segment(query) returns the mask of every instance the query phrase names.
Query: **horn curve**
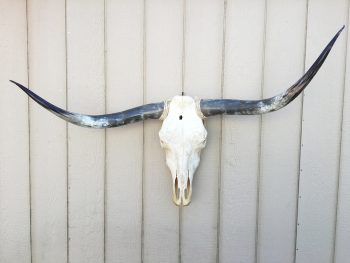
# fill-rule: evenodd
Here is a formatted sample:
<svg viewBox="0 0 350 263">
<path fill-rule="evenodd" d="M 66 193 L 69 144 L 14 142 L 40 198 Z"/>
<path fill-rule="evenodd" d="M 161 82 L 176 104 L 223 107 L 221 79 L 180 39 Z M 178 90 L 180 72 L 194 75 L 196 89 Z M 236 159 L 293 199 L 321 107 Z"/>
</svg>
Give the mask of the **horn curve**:
<svg viewBox="0 0 350 263">
<path fill-rule="evenodd" d="M 262 114 L 278 110 L 289 104 L 292 101 L 304 90 L 316 74 L 324 62 L 332 48 L 338 37 L 345 27 L 344 25 L 332 39 L 309 69 L 299 80 L 283 93 L 270 98 L 259 100 L 245 100 L 223 99 L 202 99 L 200 102 L 200 110 L 205 117 L 221 114 L 234 115 L 249 115 Z"/>
<path fill-rule="evenodd" d="M 51 112 L 57 116 L 67 121 L 76 125 L 84 127 L 97 128 L 107 128 L 116 127 L 148 119 L 158 119 L 162 116 L 164 108 L 165 107 L 164 102 L 147 104 L 133 108 L 120 112 L 110 114 L 98 115 L 88 115 L 70 112 L 60 108 L 50 103 L 33 92 L 24 86 L 12 80 L 9 80 L 23 90 L 26 93 L 35 101 L 43 107 Z"/>
</svg>

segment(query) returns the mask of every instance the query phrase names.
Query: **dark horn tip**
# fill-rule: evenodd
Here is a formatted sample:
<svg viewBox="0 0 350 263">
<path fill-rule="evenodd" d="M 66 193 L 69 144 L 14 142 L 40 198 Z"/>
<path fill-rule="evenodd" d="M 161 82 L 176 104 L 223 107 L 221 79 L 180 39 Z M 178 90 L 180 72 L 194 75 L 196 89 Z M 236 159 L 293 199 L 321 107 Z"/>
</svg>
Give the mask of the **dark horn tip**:
<svg viewBox="0 0 350 263">
<path fill-rule="evenodd" d="M 18 86 L 22 86 L 22 85 L 15 81 L 11 80 L 9 80 L 9 81 Z"/>
<path fill-rule="evenodd" d="M 21 84 L 15 81 L 11 80 L 8 80 L 23 90 L 27 90 L 28 89 Z"/>
<path fill-rule="evenodd" d="M 340 34 L 341 34 L 345 27 L 345 25 L 343 25 L 336 34 L 331 41 L 332 42 L 334 43 Z"/>
<path fill-rule="evenodd" d="M 330 42 L 327 47 L 329 48 L 329 51 L 331 49 L 333 45 L 336 41 L 340 34 L 341 34 L 345 27 L 345 25 L 343 25 L 335 35 Z"/>
<path fill-rule="evenodd" d="M 337 33 L 336 32 L 335 38 L 337 38 L 344 29 L 345 27 L 345 25 L 343 25 Z"/>
</svg>

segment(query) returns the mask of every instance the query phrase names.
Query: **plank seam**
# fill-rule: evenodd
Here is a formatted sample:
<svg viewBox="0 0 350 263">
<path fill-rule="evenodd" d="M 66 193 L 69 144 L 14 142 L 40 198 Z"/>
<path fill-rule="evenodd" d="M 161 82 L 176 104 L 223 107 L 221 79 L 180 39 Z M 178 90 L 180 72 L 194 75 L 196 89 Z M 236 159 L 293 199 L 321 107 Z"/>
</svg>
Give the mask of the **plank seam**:
<svg viewBox="0 0 350 263">
<path fill-rule="evenodd" d="M 182 18 L 182 56 L 181 81 L 182 81 L 181 86 L 182 95 L 186 94 L 185 93 L 185 86 L 184 88 L 185 83 L 185 79 L 186 53 L 186 13 L 187 11 L 186 0 L 182 0 L 182 13 L 183 11 Z M 178 209 L 179 211 L 178 216 L 179 214 L 178 223 L 179 230 L 178 243 L 178 262 L 181 263 L 182 261 L 182 241 L 181 243 L 182 236 L 183 214 L 183 210 L 181 205 Z"/>
<path fill-rule="evenodd" d="M 304 92 L 302 92 L 301 101 L 301 110 L 299 122 L 300 122 L 299 139 L 299 161 L 298 166 L 297 185 L 297 190 L 296 197 L 297 201 L 296 203 L 295 234 L 294 246 L 295 250 L 294 255 L 294 261 L 292 262 L 296 262 L 296 254 L 299 249 L 297 244 L 298 238 L 298 227 L 300 223 L 298 222 L 299 220 L 299 202 L 301 197 L 300 194 L 300 180 L 302 171 L 301 166 L 301 157 L 302 153 L 301 149 L 303 146 L 302 137 L 303 131 L 303 127 L 304 99 Z M 306 60 L 307 44 L 308 22 L 309 4 L 309 0 L 306 0 L 305 24 L 304 39 L 304 45 L 303 72 L 305 72 L 306 68 Z"/>
<path fill-rule="evenodd" d="M 347 62 L 348 50 L 348 38 L 349 30 L 347 27 L 345 38 L 346 36 L 345 44 L 344 69 L 343 79 L 342 104 L 341 118 L 340 125 L 339 151 L 338 156 L 339 156 L 338 163 L 338 172 L 336 190 L 337 195 L 336 200 L 335 216 L 334 233 L 333 247 L 332 256 L 333 262 L 336 262 L 336 252 L 335 254 L 336 248 L 336 244 L 337 246 L 336 240 L 338 221 L 339 198 L 339 194 L 341 171 L 341 167 L 343 159 L 342 156 L 342 149 L 343 151 L 342 142 L 343 137 L 344 115 L 344 111 L 345 111 L 344 107 L 345 103 L 346 85 Z M 347 26 L 349 26 L 349 17 L 350 5 L 350 1 L 348 1 L 347 16 Z"/>
<path fill-rule="evenodd" d="M 66 239 L 67 253 L 66 258 L 67 256 L 67 263 L 69 262 L 70 254 L 69 245 L 70 241 L 69 230 L 69 143 L 68 139 L 69 133 L 69 126 L 67 122 L 66 123 L 66 212 L 67 230 Z M 67 0 L 65 0 L 65 71 L 66 77 L 65 75 L 65 80 L 66 90 L 65 88 L 66 109 L 68 109 L 68 47 L 67 26 Z"/>
<path fill-rule="evenodd" d="M 220 225 L 221 216 L 220 218 L 221 212 L 221 188 L 222 166 L 222 153 L 223 149 L 222 145 L 223 137 L 223 116 L 220 116 L 220 127 L 219 150 L 219 160 L 220 166 L 219 164 L 218 179 L 218 194 L 217 199 L 218 197 L 217 203 L 218 201 L 217 220 L 217 233 L 216 262 L 219 263 L 220 261 L 220 235 L 221 223 Z M 223 23 L 222 42 L 221 75 L 221 98 L 223 98 L 224 89 L 225 67 L 225 62 L 226 40 L 226 26 L 227 4 L 227 0 L 224 0 L 223 20 L 222 23 Z"/>
<path fill-rule="evenodd" d="M 107 201 L 107 148 L 107 129 L 104 129 L 104 182 L 103 187 L 104 187 L 103 191 L 104 193 L 103 200 L 104 204 L 103 205 L 104 209 L 103 214 L 104 217 L 103 222 L 103 236 L 104 234 L 103 241 L 104 245 L 103 246 L 103 262 L 106 262 L 106 231 L 107 231 L 106 227 L 107 219 L 106 221 L 107 215 L 106 203 Z M 103 45 L 104 51 L 103 55 L 104 63 L 104 107 L 105 115 L 107 112 L 107 71 L 106 50 L 106 25 L 107 27 L 106 20 L 106 0 L 104 0 L 103 4 L 104 14 L 104 41 Z"/>
<path fill-rule="evenodd" d="M 28 96 L 27 98 L 27 109 L 28 131 L 28 153 L 27 151 L 28 157 L 28 185 L 29 207 L 29 226 L 30 258 L 30 262 L 33 262 L 33 252 L 32 231 L 32 188 L 31 183 L 32 185 L 31 163 L 31 128 L 30 107 L 30 101 Z M 29 57 L 30 59 L 29 50 L 29 29 L 28 8 L 28 1 L 26 0 L 25 4 L 26 20 L 26 48 L 27 58 L 26 56 L 27 62 L 27 78 L 28 88 L 31 88 L 29 87 L 30 77 L 30 72 Z"/>
<path fill-rule="evenodd" d="M 182 92 L 184 92 L 185 76 L 185 69 L 186 63 L 185 59 L 186 51 L 186 10 L 187 12 L 186 4 L 186 0 L 183 0 L 183 12 L 182 29 L 183 32 L 182 37 L 183 37 L 182 42 L 182 79 Z"/>
<path fill-rule="evenodd" d="M 140 238 L 141 246 L 141 253 L 140 257 L 141 263 L 145 262 L 144 261 L 144 194 L 145 190 L 144 186 L 145 176 L 145 123 L 143 120 L 142 125 L 142 160 L 141 183 L 141 234 Z M 143 58 L 142 65 L 142 79 L 143 77 L 142 89 L 143 103 L 145 103 L 146 95 L 146 40 L 146 0 L 143 0 L 143 19 L 142 17 L 143 25 L 142 23 L 143 29 L 143 44 L 142 42 L 143 47 L 142 60 Z"/>
<path fill-rule="evenodd" d="M 259 158 L 258 166 L 257 183 L 256 188 L 257 192 L 256 197 L 256 217 L 255 250 L 255 263 L 259 262 L 258 261 L 259 241 L 259 225 L 260 203 L 260 186 L 261 176 L 262 170 L 261 172 L 262 162 L 261 154 L 262 150 L 262 136 L 263 138 L 262 130 L 262 117 L 260 114 L 259 119 L 259 143 L 258 160 Z M 264 25 L 263 40 L 262 53 L 261 74 L 260 97 L 262 98 L 264 94 L 264 84 L 265 78 L 264 80 L 265 68 L 265 61 L 266 43 L 267 21 L 267 6 L 268 0 L 265 0 L 264 15 Z"/>
</svg>

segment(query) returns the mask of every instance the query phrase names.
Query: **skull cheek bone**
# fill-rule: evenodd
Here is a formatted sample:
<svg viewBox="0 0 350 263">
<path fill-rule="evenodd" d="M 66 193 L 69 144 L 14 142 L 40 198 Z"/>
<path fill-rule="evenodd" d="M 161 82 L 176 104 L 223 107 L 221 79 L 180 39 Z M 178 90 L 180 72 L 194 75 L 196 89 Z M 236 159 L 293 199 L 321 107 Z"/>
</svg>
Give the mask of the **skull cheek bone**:
<svg viewBox="0 0 350 263">
<path fill-rule="evenodd" d="M 196 102 L 193 98 L 186 96 L 176 96 L 170 101 L 168 113 L 164 120 L 159 133 L 161 147 L 165 150 L 166 156 L 166 162 L 172 176 L 173 192 L 173 200 L 176 205 L 182 205 L 186 206 L 190 204 L 192 193 L 192 183 L 194 174 L 199 164 L 201 150 L 205 147 L 206 143 L 207 132 L 203 124 L 202 117 L 199 115 Z"/>
</svg>

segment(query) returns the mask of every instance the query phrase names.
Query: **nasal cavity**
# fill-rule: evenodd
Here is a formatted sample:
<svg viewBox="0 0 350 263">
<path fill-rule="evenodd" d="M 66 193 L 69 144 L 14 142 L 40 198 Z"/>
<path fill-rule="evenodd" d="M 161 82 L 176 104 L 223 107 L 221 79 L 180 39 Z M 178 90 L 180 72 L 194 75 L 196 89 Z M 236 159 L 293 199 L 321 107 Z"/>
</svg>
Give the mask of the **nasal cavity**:
<svg viewBox="0 0 350 263">
<path fill-rule="evenodd" d="M 178 184 L 178 179 L 176 176 L 175 181 L 175 192 L 176 190 L 175 194 L 177 201 L 179 199 L 180 195 L 180 190 Z"/>
<path fill-rule="evenodd" d="M 183 116 L 181 115 L 179 115 L 179 120 L 182 120 L 183 118 Z"/>
</svg>

